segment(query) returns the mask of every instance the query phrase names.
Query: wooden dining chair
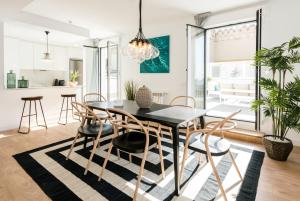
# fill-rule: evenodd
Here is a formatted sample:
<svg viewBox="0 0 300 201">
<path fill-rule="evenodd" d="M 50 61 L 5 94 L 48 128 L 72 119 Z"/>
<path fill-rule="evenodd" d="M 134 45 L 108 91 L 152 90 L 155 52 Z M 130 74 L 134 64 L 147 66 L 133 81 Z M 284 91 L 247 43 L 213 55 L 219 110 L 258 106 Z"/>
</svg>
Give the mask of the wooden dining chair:
<svg viewBox="0 0 300 201">
<path fill-rule="evenodd" d="M 194 97 L 188 96 L 177 96 L 170 101 L 169 105 L 181 107 L 191 108 L 195 108 L 196 106 L 196 101 Z M 193 131 L 197 129 L 197 120 L 195 119 L 191 121 L 184 124 L 180 125 L 179 130 L 182 131 L 186 132 L 187 135 L 190 131 L 192 127 Z M 158 129 L 160 132 L 163 131 L 163 130 L 168 132 L 171 137 L 171 139 L 173 138 L 172 133 L 172 128 L 163 125 L 159 125 Z"/>
<path fill-rule="evenodd" d="M 159 150 L 160 162 L 161 167 L 162 177 L 165 178 L 164 166 L 162 149 L 160 136 L 157 130 L 156 131 L 152 129 L 151 132 L 154 132 L 154 134 L 150 134 L 150 129 L 144 126 L 141 121 L 140 121 L 130 114 L 125 111 L 117 109 L 109 109 L 107 113 L 116 113 L 130 119 L 134 123 L 128 123 L 127 121 L 115 119 L 111 120 L 114 130 L 114 135 L 112 140 L 109 146 L 109 150 L 108 151 L 107 156 L 100 171 L 99 178 L 98 180 L 100 181 L 102 177 L 111 153 L 113 147 L 114 147 L 121 151 L 131 154 L 143 154 L 143 158 L 141 164 L 135 190 L 133 196 L 133 200 L 136 200 L 137 195 L 144 169 L 145 162 L 147 158 L 148 152 L 151 149 L 157 146 Z M 119 135 L 119 129 L 124 129 L 127 131 L 123 134 Z"/>
<path fill-rule="evenodd" d="M 98 93 L 88 93 L 84 95 L 83 100 L 84 104 L 92 103 L 97 102 L 107 102 L 107 99 L 102 95 Z M 107 119 L 108 117 L 107 113 L 104 111 L 99 111 L 95 114 L 101 119 Z"/>
<path fill-rule="evenodd" d="M 208 157 L 209 162 L 211 166 L 217 182 L 222 194 L 225 201 L 228 200 L 219 175 L 216 168 L 215 164 L 212 157 L 222 156 L 228 153 L 232 161 L 233 165 L 237 172 L 241 180 L 243 180 L 242 176 L 240 172 L 232 154 L 230 150 L 230 143 L 225 139 L 221 137 L 216 136 L 212 135 L 219 130 L 222 125 L 224 125 L 234 116 L 241 111 L 236 111 L 224 119 L 225 120 L 220 121 L 211 128 L 201 129 L 193 131 L 187 135 L 184 148 L 184 152 L 179 175 L 179 181 L 181 181 L 185 164 L 187 157 L 189 149 L 199 153 L 204 154 Z"/>
<path fill-rule="evenodd" d="M 86 94 L 85 94 L 83 99 L 84 101 L 84 103 L 95 102 L 105 102 L 107 101 L 105 97 L 102 95 L 98 93 L 88 93 Z"/>
<path fill-rule="evenodd" d="M 99 144 L 100 138 L 103 137 L 110 135 L 113 133 L 112 125 L 108 123 L 104 123 L 103 119 L 100 119 L 93 111 L 83 104 L 82 104 L 78 102 L 72 102 L 72 105 L 75 110 L 80 117 L 82 119 L 81 124 L 77 131 L 77 133 L 74 139 L 68 154 L 66 158 L 66 160 L 68 160 L 78 138 L 83 137 L 85 138 L 84 144 L 84 148 L 86 148 L 86 145 L 89 137 L 93 139 L 93 148 L 86 166 L 84 174 L 86 175 L 90 166 L 90 164 L 95 153 L 96 149 Z M 87 121 L 88 118 L 91 121 Z M 110 117 L 109 113 L 107 116 Z"/>
</svg>

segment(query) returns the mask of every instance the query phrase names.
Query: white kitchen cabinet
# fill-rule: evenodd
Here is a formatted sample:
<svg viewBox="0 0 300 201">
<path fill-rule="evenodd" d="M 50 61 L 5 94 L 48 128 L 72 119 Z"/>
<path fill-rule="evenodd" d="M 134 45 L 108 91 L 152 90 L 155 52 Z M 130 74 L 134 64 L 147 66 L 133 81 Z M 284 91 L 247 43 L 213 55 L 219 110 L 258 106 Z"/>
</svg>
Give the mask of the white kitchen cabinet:
<svg viewBox="0 0 300 201">
<path fill-rule="evenodd" d="M 49 51 L 51 60 L 44 60 L 43 58 L 46 51 L 46 45 L 44 44 L 34 44 L 34 69 L 41 70 L 53 70 L 54 63 L 53 58 L 54 58 L 53 55 L 54 50 L 53 46 L 49 46 Z"/>
<path fill-rule="evenodd" d="M 18 79 L 19 71 L 19 40 L 13 38 L 7 37 L 5 37 L 4 40 L 4 63 L 5 75 L 11 70 L 13 70 L 16 74 Z"/>
<path fill-rule="evenodd" d="M 20 53 L 19 60 L 19 65 L 20 69 L 26 69 L 30 70 L 34 69 L 34 47 L 33 43 L 25 41 L 20 40 L 19 43 L 19 49 Z"/>
<path fill-rule="evenodd" d="M 63 71 L 67 71 L 69 66 L 68 61 L 67 49 L 65 47 L 55 46 L 53 48 L 53 70 Z"/>
</svg>

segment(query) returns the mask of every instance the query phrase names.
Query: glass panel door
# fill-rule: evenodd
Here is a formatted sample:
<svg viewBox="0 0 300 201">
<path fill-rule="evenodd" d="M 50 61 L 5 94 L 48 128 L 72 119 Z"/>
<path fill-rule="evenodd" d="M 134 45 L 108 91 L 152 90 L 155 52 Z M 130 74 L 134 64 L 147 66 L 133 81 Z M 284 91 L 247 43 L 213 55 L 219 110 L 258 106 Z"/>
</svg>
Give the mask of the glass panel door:
<svg viewBox="0 0 300 201">
<path fill-rule="evenodd" d="M 206 78 L 205 66 L 206 62 L 205 54 L 206 32 L 206 30 L 200 27 L 189 25 L 187 25 L 187 32 L 188 52 L 188 56 L 187 79 L 187 95 L 196 98 L 196 104 L 197 108 L 205 108 L 205 101 L 206 97 L 205 90 L 206 86 L 205 82 Z"/>
<path fill-rule="evenodd" d="M 108 100 L 115 100 L 119 98 L 119 76 L 118 57 L 118 45 L 115 44 L 109 41 L 108 40 L 107 47 L 107 56 L 108 76 L 109 79 L 108 84 L 109 92 L 108 96 Z"/>
<path fill-rule="evenodd" d="M 84 88 L 84 94 L 87 93 L 95 93 L 99 92 L 100 88 L 99 87 L 99 81 L 98 77 L 100 69 L 99 68 L 99 51 L 98 47 L 85 46 L 84 51 L 84 56 L 85 54 L 84 61 L 84 65 L 86 77 L 85 76 L 86 84 Z"/>
<path fill-rule="evenodd" d="M 106 47 L 104 47 L 100 48 L 101 71 L 100 78 L 101 87 L 101 91 L 102 95 L 106 97 L 108 101 L 109 100 L 115 100 L 119 98 L 119 78 L 118 55 L 118 45 L 108 41 Z"/>
</svg>

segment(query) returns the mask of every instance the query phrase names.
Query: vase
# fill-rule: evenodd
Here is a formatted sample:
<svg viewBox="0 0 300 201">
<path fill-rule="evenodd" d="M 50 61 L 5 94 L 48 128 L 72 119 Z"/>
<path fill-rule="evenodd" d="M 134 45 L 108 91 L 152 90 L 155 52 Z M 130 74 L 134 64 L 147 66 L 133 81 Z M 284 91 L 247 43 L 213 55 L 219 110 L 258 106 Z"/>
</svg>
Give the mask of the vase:
<svg viewBox="0 0 300 201">
<path fill-rule="evenodd" d="M 16 88 L 16 74 L 12 71 L 14 70 L 10 70 L 8 74 L 7 72 L 7 88 Z"/>
<path fill-rule="evenodd" d="M 152 104 L 152 94 L 151 90 L 144 85 L 145 86 L 140 87 L 137 92 L 135 98 L 137 105 L 141 108 L 150 108 Z"/>
<path fill-rule="evenodd" d="M 70 81 L 69 84 L 70 87 L 76 87 L 78 84 L 78 82 L 76 81 Z"/>
<path fill-rule="evenodd" d="M 21 80 L 18 80 L 18 88 L 28 88 L 29 84 L 29 82 L 27 79 L 26 81 L 23 75 Z"/>
</svg>

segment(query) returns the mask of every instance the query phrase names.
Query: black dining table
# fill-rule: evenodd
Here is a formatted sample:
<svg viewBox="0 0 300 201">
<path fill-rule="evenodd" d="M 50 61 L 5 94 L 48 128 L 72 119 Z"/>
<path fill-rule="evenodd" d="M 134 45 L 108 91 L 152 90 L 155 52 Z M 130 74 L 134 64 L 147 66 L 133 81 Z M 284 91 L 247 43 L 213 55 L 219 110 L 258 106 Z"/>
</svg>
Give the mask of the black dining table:
<svg viewBox="0 0 300 201">
<path fill-rule="evenodd" d="M 120 109 L 125 111 L 134 116 L 138 119 L 144 121 L 150 121 L 158 123 L 172 128 L 173 142 L 173 152 L 175 183 L 175 194 L 179 195 L 180 191 L 179 176 L 179 130 L 180 126 L 193 120 L 194 119 L 199 119 L 201 127 L 204 128 L 204 115 L 206 114 L 206 110 L 201 109 L 197 109 L 186 107 L 182 107 L 160 104 L 153 103 L 150 108 L 139 108 L 135 101 L 127 100 L 115 100 L 117 101 L 101 102 L 93 102 L 87 103 L 87 106 L 92 109 L 99 110 L 105 110 L 111 108 Z"/>
</svg>

